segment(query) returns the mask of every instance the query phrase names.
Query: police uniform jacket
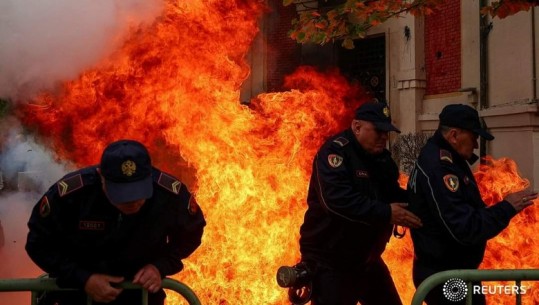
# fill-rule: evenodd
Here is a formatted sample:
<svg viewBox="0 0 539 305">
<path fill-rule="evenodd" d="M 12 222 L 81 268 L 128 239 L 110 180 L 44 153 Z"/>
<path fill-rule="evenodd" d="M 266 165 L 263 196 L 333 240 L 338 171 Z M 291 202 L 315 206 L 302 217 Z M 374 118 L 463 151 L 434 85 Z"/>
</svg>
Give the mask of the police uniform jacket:
<svg viewBox="0 0 539 305">
<path fill-rule="evenodd" d="M 300 249 L 303 260 L 321 263 L 334 268 L 364 267 L 372 260 L 379 259 L 391 234 L 392 227 L 390 223 L 391 213 L 390 202 L 404 202 L 407 193 L 398 184 L 399 170 L 387 150 L 376 156 L 367 154 L 356 139 L 350 128 L 331 138 L 320 148 L 314 159 L 307 200 L 308 206 L 300 232 Z"/>
<path fill-rule="evenodd" d="M 449 144 L 443 137 L 440 132 L 436 132 L 421 151 L 408 183 L 409 201 L 409 209 L 421 219 L 423 224 L 421 228 L 411 230 L 415 251 L 414 274 L 425 279 L 429 275 L 442 270 L 470 268 L 477 268 L 482 261 L 487 240 L 495 236 L 506 227 L 516 212 L 509 202 L 503 201 L 487 208 L 481 197 L 476 181 L 468 164 Z"/>
<path fill-rule="evenodd" d="M 145 203 L 138 213 L 131 215 L 124 215 L 110 203 L 103 192 L 99 174 L 94 166 L 68 174 L 49 189 L 33 209 L 28 225 L 30 230 L 27 239 L 26 250 L 34 262 L 51 276 L 57 278 L 59 286 L 82 288 L 92 273 L 99 273 L 120 276 L 130 279 L 145 265 L 152 264 L 156 266 L 162 277 L 179 272 L 183 266 L 181 260 L 187 257 L 200 245 L 205 221 L 202 212 L 185 186 L 172 176 L 153 168 L 153 195 Z"/>
</svg>

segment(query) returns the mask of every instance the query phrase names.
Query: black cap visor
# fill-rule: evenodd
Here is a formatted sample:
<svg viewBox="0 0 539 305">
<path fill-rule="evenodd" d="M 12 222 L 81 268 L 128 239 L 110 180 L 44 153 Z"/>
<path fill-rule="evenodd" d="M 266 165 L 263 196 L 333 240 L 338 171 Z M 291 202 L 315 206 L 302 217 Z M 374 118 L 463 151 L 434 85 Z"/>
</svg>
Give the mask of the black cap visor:
<svg viewBox="0 0 539 305">
<path fill-rule="evenodd" d="M 490 141 L 494 139 L 494 136 L 489 133 L 485 130 L 483 129 L 474 129 L 473 132 L 480 136 L 484 139 Z"/>
<path fill-rule="evenodd" d="M 105 179 L 105 187 L 108 199 L 115 205 L 118 205 L 142 199 L 147 199 L 152 197 L 153 191 L 153 180 L 151 175 L 143 179 L 136 181 L 119 183 L 108 180 Z"/>
<path fill-rule="evenodd" d="M 388 131 L 386 132 L 394 131 L 398 133 L 401 133 L 401 131 L 396 127 L 389 122 L 371 122 L 375 127 L 377 129 L 383 131 Z"/>
</svg>

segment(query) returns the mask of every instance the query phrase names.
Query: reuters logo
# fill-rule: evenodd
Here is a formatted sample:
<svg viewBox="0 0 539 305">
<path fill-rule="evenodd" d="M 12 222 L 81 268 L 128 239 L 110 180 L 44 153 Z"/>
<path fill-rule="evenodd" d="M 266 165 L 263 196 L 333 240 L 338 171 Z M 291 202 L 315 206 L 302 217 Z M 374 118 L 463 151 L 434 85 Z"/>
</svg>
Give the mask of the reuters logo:
<svg viewBox="0 0 539 305">
<path fill-rule="evenodd" d="M 456 278 L 451 278 L 444 283 L 443 288 L 443 293 L 445 297 L 449 300 L 453 302 L 457 302 L 462 300 L 465 299 L 468 292 L 468 289 L 466 284 L 463 280 Z"/>
</svg>

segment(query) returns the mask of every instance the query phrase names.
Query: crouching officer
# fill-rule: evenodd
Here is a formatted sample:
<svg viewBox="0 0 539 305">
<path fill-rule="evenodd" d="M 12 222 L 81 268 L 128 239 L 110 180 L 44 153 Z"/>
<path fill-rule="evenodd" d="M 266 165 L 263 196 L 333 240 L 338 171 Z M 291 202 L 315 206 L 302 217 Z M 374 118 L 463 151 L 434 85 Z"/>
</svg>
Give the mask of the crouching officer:
<svg viewBox="0 0 539 305">
<path fill-rule="evenodd" d="M 40 300 L 40 304 L 77 305 L 86 304 L 87 295 L 97 304 L 128 305 L 141 304 L 141 290 L 123 290 L 115 285 L 123 281 L 130 281 L 141 286 L 149 291 L 148 305 L 164 305 L 165 294 L 161 287 L 161 281 L 166 276 L 176 274 L 183 269 L 182 259 L 187 258 L 201 243 L 205 219 L 194 198 L 183 183 L 172 176 L 152 166 L 148 151 L 141 143 L 131 140 L 120 140 L 107 146 L 102 155 L 100 164 L 69 173 L 49 189 L 34 207 L 28 224 L 29 230 L 26 246 L 27 253 L 35 263 L 57 281 L 60 287 L 79 288 L 79 291 L 60 291 L 48 293 Z"/>
<path fill-rule="evenodd" d="M 419 227 L 422 223 L 415 215 L 406 210 L 406 192 L 398 184 L 399 170 L 386 147 L 389 131 L 401 132 L 391 123 L 389 109 L 385 103 L 365 103 L 357 109 L 350 128 L 332 137 L 321 146 L 314 159 L 307 200 L 308 206 L 300 232 L 300 249 L 302 260 L 311 270 L 312 295 L 311 300 L 313 305 L 354 305 L 360 302 L 364 305 L 398 305 L 402 304 L 388 269 L 381 256 L 390 237 L 394 224 L 409 227 Z"/>
</svg>

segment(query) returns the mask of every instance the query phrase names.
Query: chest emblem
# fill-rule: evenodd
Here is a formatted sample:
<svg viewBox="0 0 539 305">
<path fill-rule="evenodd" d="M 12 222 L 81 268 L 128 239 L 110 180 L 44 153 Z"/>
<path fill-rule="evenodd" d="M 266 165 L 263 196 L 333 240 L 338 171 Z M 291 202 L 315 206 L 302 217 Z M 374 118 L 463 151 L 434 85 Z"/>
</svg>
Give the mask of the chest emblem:
<svg viewBox="0 0 539 305">
<path fill-rule="evenodd" d="M 456 192 L 458 190 L 459 186 L 459 180 L 457 176 L 450 174 L 443 176 L 444 183 L 447 188 L 452 192 Z"/>
<path fill-rule="evenodd" d="M 328 157 L 328 162 L 331 167 L 336 168 L 342 165 L 343 159 L 344 158 L 336 154 L 330 154 Z"/>
</svg>

